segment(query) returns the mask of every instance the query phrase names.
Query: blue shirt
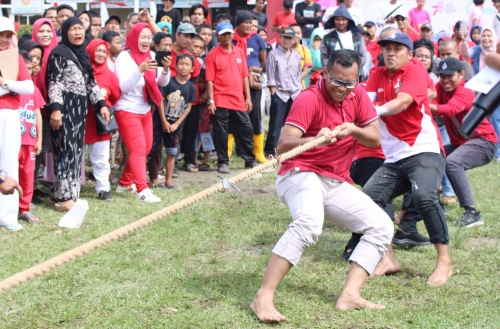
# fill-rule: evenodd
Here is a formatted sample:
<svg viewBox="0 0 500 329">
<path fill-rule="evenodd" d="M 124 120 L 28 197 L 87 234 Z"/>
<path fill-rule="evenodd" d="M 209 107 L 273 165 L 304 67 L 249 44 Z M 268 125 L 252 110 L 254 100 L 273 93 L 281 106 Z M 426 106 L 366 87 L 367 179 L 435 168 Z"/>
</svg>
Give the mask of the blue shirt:
<svg viewBox="0 0 500 329">
<path fill-rule="evenodd" d="M 253 34 L 247 41 L 247 63 L 248 67 L 261 67 L 261 64 L 259 58 L 259 52 L 262 50 L 266 50 L 266 44 L 264 40 L 257 34 Z"/>
</svg>

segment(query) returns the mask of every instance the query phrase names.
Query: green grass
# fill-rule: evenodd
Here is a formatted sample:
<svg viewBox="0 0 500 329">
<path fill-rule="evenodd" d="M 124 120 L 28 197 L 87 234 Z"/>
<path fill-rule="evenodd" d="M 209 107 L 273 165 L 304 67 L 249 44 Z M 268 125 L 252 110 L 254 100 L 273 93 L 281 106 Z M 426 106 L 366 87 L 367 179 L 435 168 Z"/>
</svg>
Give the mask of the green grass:
<svg viewBox="0 0 500 329">
<path fill-rule="evenodd" d="M 0 294 L 0 328 L 262 328 L 270 326 L 257 321 L 248 306 L 260 284 L 272 248 L 289 224 L 288 210 L 274 195 L 274 174 L 265 174 L 260 178 L 239 183 L 242 193 L 231 192 L 219 193 L 132 234 L 127 238 L 116 241 L 8 291 Z M 425 283 L 434 266 L 435 253 L 432 247 L 395 250 L 403 270 L 397 275 L 369 279 L 363 290 L 364 297 L 389 307 L 383 311 L 368 311 L 339 312 L 334 308 L 348 269 L 347 263 L 341 260 L 340 255 L 350 234 L 334 226 L 326 226 L 318 244 L 308 249 L 298 266 L 292 270 L 279 287 L 275 298 L 276 306 L 288 319 L 280 328 L 498 328 L 500 316 L 498 273 L 500 269 L 498 252 L 500 245 L 500 166 L 492 164 L 469 172 L 478 207 L 486 221 L 484 226 L 467 229 L 456 228 L 453 223 L 462 214 L 457 205 L 447 208 L 454 275 L 446 285 L 438 288 L 428 287 Z M 81 229 L 59 229 L 57 223 L 61 215 L 47 206 L 38 207 L 35 212 L 44 219 L 41 223 L 24 225 L 26 229 L 16 233 L 0 232 L 0 277 L 5 278 L 180 200 L 217 182 L 216 173 L 195 175 L 181 172 L 182 177 L 190 178 L 181 183 L 182 190 L 157 192 L 164 201 L 158 205 L 142 205 L 136 202 L 132 194 L 114 195 L 114 203 L 104 203 L 94 199 L 93 185 L 84 187 L 82 197 L 89 200 L 90 210 Z M 241 161 L 233 165 L 242 167 Z"/>
</svg>

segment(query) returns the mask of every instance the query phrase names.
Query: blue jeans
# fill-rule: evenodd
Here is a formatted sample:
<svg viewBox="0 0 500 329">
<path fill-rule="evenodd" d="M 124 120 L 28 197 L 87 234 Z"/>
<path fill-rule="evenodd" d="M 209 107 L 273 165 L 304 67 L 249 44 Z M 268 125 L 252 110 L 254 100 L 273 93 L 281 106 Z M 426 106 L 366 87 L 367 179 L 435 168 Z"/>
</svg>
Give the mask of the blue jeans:
<svg viewBox="0 0 500 329">
<path fill-rule="evenodd" d="M 446 174 L 446 172 L 444 172 L 441 184 L 442 186 L 442 194 L 445 196 L 450 197 L 454 197 L 455 193 L 452 186 L 450 181 Z M 442 125 L 438 127 L 440 131 L 442 136 L 443 144 L 445 146 L 451 144 L 450 139 L 446 129 L 445 125 Z"/>
<path fill-rule="evenodd" d="M 440 154 L 432 153 L 422 153 L 406 158 L 394 163 L 384 163 L 372 176 L 363 188 L 363 192 L 372 198 L 373 201 L 383 208 L 394 198 L 398 196 L 411 191 L 416 208 L 422 217 L 428 232 L 432 244 L 441 243 L 445 244 L 449 243 L 448 229 L 443 210 L 439 203 L 438 190 L 445 166 L 445 160 Z"/>
<path fill-rule="evenodd" d="M 492 114 L 489 119 L 493 126 L 498 137 L 500 138 L 500 105 Z M 498 148 L 497 149 L 496 156 L 494 156 L 498 159 L 500 159 L 500 147 Z"/>
<path fill-rule="evenodd" d="M 282 128 L 284 124 L 286 118 L 290 110 L 293 101 L 290 97 L 287 102 L 281 100 L 276 93 L 270 97 L 271 98 L 270 117 L 268 134 L 266 140 L 264 151 L 266 156 L 271 155 L 275 156 L 275 150 L 277 146 Z"/>
</svg>

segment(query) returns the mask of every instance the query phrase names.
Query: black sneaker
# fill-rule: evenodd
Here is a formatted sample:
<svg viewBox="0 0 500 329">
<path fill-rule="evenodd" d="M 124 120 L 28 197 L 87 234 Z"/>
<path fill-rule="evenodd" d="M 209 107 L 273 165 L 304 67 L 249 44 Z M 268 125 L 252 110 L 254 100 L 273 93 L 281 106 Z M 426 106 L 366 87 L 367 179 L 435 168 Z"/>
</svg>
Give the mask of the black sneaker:
<svg viewBox="0 0 500 329">
<path fill-rule="evenodd" d="M 229 168 L 227 164 L 220 164 L 222 165 L 218 166 L 218 172 L 224 174 L 228 174 L 230 172 Z"/>
<path fill-rule="evenodd" d="M 362 236 L 361 234 L 353 233 L 345 248 L 343 253 L 342 254 L 342 258 L 347 261 L 348 261 L 351 256 L 353 251 L 357 245 L 359 243 Z"/>
<path fill-rule="evenodd" d="M 255 160 L 247 163 L 245 163 L 245 169 L 251 169 L 258 166 L 259 165 L 261 165 L 256 161 Z"/>
<path fill-rule="evenodd" d="M 471 227 L 481 225 L 485 224 L 484 223 L 484 221 L 479 211 L 473 210 L 466 210 L 458 221 L 457 224 L 458 226 L 467 227 Z"/>
<path fill-rule="evenodd" d="M 427 245 L 431 244 L 429 239 L 426 237 L 422 235 L 417 231 L 415 231 L 408 233 L 404 232 L 399 229 L 398 229 L 395 234 L 392 241 L 393 244 L 402 247 L 410 246 L 411 245 L 418 246 Z"/>
<path fill-rule="evenodd" d="M 107 201 L 113 201 L 113 199 L 110 193 L 111 192 L 105 191 L 101 191 L 98 193 L 98 197 L 100 200 Z"/>
</svg>

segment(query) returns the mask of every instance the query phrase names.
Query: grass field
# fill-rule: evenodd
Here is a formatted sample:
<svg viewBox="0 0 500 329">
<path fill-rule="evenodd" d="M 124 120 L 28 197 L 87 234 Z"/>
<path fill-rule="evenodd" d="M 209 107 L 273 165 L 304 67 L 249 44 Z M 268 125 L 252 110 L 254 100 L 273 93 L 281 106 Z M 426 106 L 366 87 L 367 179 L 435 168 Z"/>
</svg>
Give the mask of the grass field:
<svg viewBox="0 0 500 329">
<path fill-rule="evenodd" d="M 132 234 L 127 238 L 114 242 L 19 286 L 0 294 L 0 328 L 262 328 L 271 326 L 257 322 L 248 306 L 260 284 L 271 250 L 289 223 L 288 209 L 274 195 L 274 174 L 265 174 L 261 177 L 238 184 L 242 192 L 219 193 Z M 425 283 L 434 266 L 435 254 L 433 247 L 395 250 L 403 270 L 396 275 L 369 279 L 362 293 L 373 302 L 387 305 L 387 310 L 339 312 L 334 308 L 349 266 L 339 257 L 350 234 L 332 226 L 326 226 L 318 244 L 307 250 L 298 266 L 294 268 L 281 284 L 275 297 L 277 307 L 288 319 L 279 328 L 500 328 L 500 255 L 500 165 L 491 164 L 469 172 L 478 207 L 485 219 L 485 225 L 468 229 L 457 228 L 453 224 L 462 212 L 455 204 L 447 208 L 454 275 L 444 287 L 428 287 Z M 16 233 L 0 232 L 0 277 L 5 278 L 180 200 L 217 182 L 217 172 L 193 174 L 181 172 L 181 190 L 157 192 L 164 202 L 154 205 L 143 205 L 136 202 L 132 194 L 114 194 L 114 203 L 104 203 L 95 199 L 93 186 L 84 186 L 82 197 L 88 200 L 90 209 L 81 229 L 61 229 L 56 225 L 61 215 L 47 206 L 39 206 L 35 211 L 44 221 L 36 224 L 25 224 L 25 230 Z"/>
</svg>

